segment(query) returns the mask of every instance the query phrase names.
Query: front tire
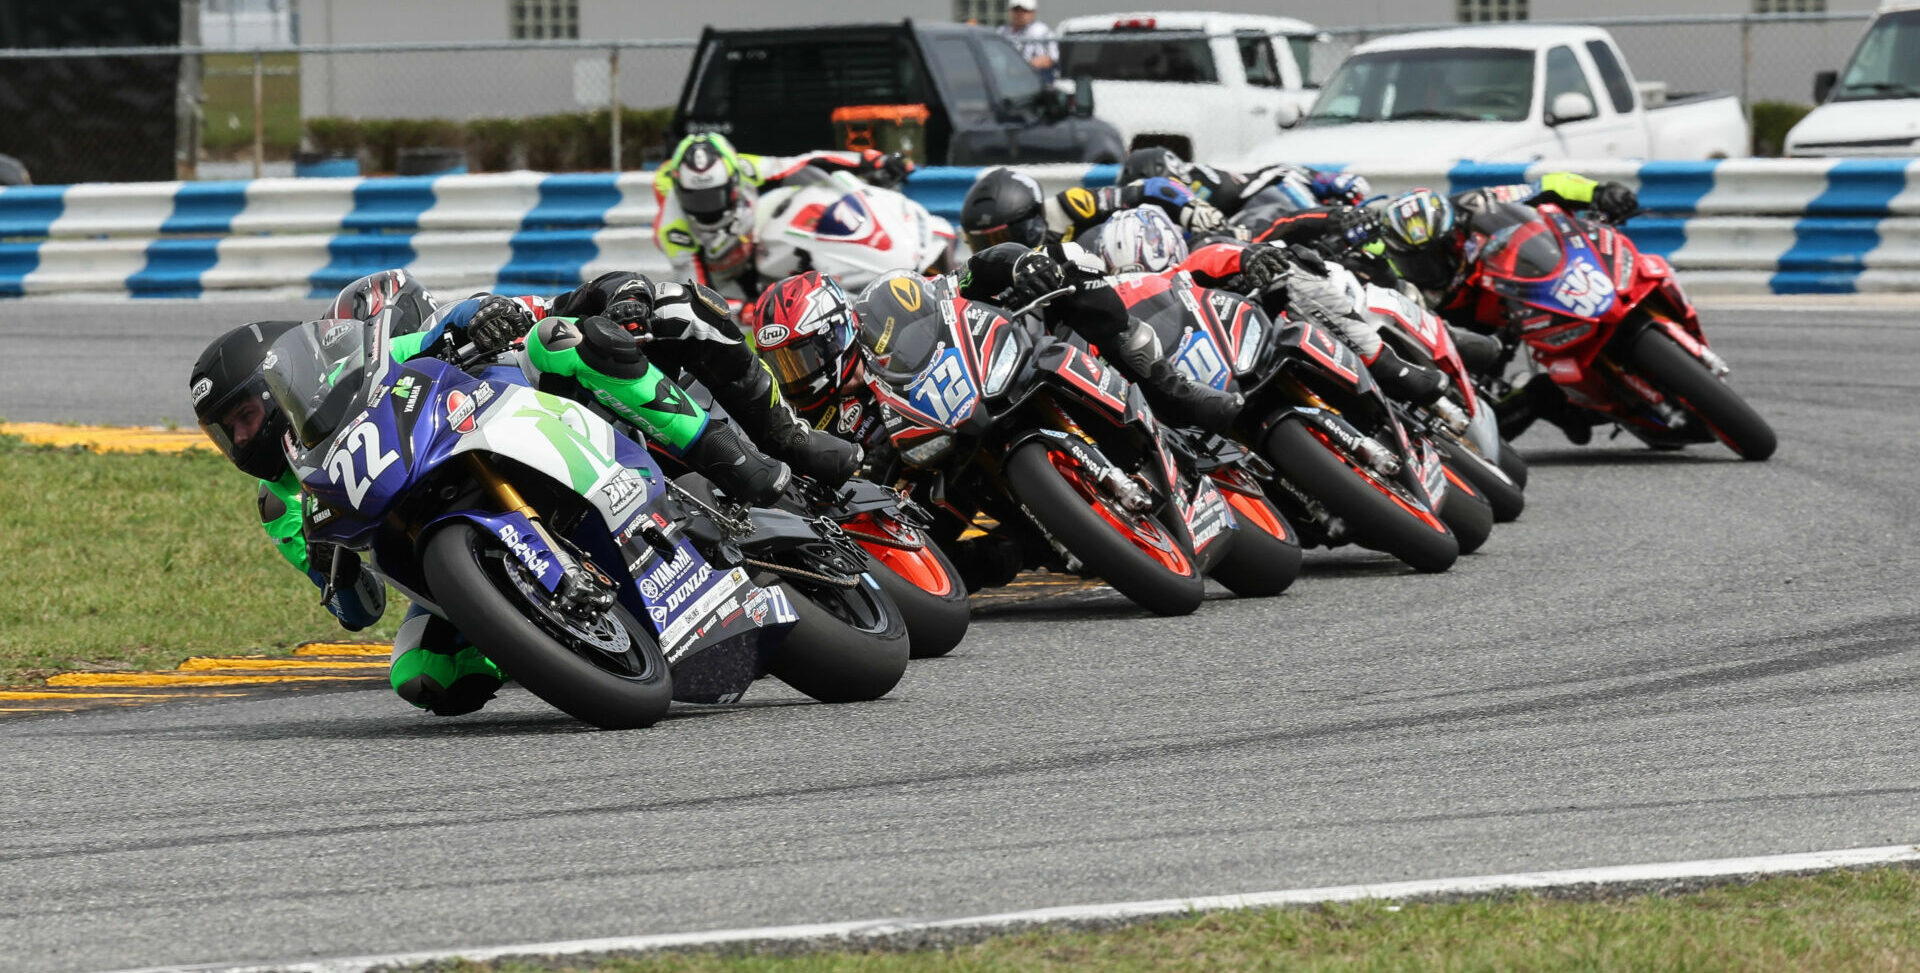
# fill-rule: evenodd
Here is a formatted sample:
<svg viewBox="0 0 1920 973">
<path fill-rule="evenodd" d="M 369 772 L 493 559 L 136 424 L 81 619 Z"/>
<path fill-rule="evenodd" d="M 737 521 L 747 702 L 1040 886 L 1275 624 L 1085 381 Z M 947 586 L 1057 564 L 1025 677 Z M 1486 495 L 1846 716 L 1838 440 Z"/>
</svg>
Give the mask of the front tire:
<svg viewBox="0 0 1920 973">
<path fill-rule="evenodd" d="M 903 617 L 910 644 L 910 658 L 918 659 L 945 656 L 963 640 L 970 622 L 969 596 L 957 570 L 935 544 L 916 531 L 925 547 L 911 552 L 863 542 L 870 559 L 869 571 L 898 607 Z"/>
<path fill-rule="evenodd" d="M 1742 397 L 1660 328 L 1654 325 L 1645 329 L 1635 338 L 1632 348 L 1632 361 L 1658 389 L 1679 399 L 1687 411 L 1706 423 L 1713 434 L 1743 459 L 1751 461 L 1765 461 L 1777 449 L 1777 436 L 1770 426 Z"/>
<path fill-rule="evenodd" d="M 904 675 L 909 657 L 908 639 L 901 611 L 876 580 L 864 574 L 853 589 L 778 579 L 769 574 L 756 580 L 763 585 L 781 582 L 799 619 L 770 657 L 769 673 L 795 689 L 823 703 L 867 702 L 884 696 L 892 690 Z"/>
<path fill-rule="evenodd" d="M 629 651 L 622 657 L 596 649 L 585 640 L 591 634 L 555 611 L 540 604 L 523 579 L 517 582 L 512 574 L 521 564 L 487 534 L 466 523 L 453 523 L 434 533 L 426 545 L 421 567 L 437 603 L 457 629 L 510 676 L 541 699 L 581 721 L 606 729 L 630 729 L 650 726 L 665 715 L 672 698 L 672 683 L 666 660 L 650 631 L 617 605 L 595 623 L 607 625 L 601 635 L 625 635 Z M 570 624 L 584 634 L 575 636 L 579 644 L 562 644 Z"/>
<path fill-rule="evenodd" d="M 1045 440 L 1034 440 L 1017 448 L 1007 459 L 1004 470 L 1014 495 L 1042 526 L 1088 568 L 1141 607 L 1158 615 L 1171 616 L 1190 614 L 1198 608 L 1204 598 L 1204 580 L 1198 572 L 1184 529 L 1174 532 L 1159 522 L 1114 510 L 1101 499 L 1085 497 L 1057 466 Z M 1128 523 L 1141 538 L 1138 542 L 1115 523 Z"/>
<path fill-rule="evenodd" d="M 1331 514 L 1345 521 L 1354 538 L 1364 546 L 1393 555 L 1420 572 L 1434 573 L 1449 569 L 1460 554 L 1459 544 L 1443 522 L 1431 513 L 1423 516 L 1405 505 L 1406 501 L 1389 494 L 1390 488 L 1380 484 L 1374 474 L 1361 471 L 1307 429 L 1303 421 L 1287 417 L 1273 426 L 1264 443 L 1266 456 L 1288 480 L 1321 502 Z"/>
<path fill-rule="evenodd" d="M 1298 537 L 1281 513 L 1265 498 L 1221 488 L 1221 493 L 1232 509 L 1239 524 L 1226 554 L 1209 575 L 1240 598 L 1275 596 L 1288 588 L 1298 576 L 1302 560 L 1302 552 Z"/>
<path fill-rule="evenodd" d="M 1438 444 L 1449 467 L 1460 477 L 1466 480 L 1490 505 L 1494 522 L 1504 523 L 1516 520 L 1524 509 L 1525 502 L 1524 492 L 1518 484 L 1498 475 L 1476 454 L 1466 455 L 1471 448 L 1439 439 Z M 1468 553 L 1463 538 L 1462 553 Z M 1503 447 L 1503 454 L 1511 451 L 1509 447 Z"/>
<path fill-rule="evenodd" d="M 1523 454 L 1508 440 L 1502 437 L 1499 441 L 1499 450 L 1498 465 L 1515 486 L 1523 490 L 1527 487 L 1529 468 Z"/>
<path fill-rule="evenodd" d="M 1474 484 L 1449 463 L 1446 467 L 1448 474 L 1447 489 L 1437 512 L 1454 536 L 1461 555 L 1472 554 L 1483 546 L 1493 530 L 1496 518 L 1494 509 L 1486 496 L 1474 489 Z"/>
</svg>

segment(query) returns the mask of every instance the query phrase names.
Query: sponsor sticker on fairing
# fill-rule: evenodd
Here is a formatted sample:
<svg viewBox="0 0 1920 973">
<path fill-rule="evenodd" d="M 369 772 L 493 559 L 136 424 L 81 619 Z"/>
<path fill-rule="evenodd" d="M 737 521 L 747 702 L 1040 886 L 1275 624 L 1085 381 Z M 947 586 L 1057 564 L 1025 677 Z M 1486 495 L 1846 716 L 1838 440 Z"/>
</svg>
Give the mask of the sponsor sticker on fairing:
<svg viewBox="0 0 1920 973">
<path fill-rule="evenodd" d="M 670 590 L 693 565 L 693 557 L 689 550 L 682 548 L 673 558 L 658 565 L 641 578 L 638 583 L 643 596 L 649 600 L 660 599 L 664 593 Z"/>
<path fill-rule="evenodd" d="M 611 513 L 617 514 L 630 506 L 645 493 L 645 485 L 640 476 L 628 469 L 620 469 L 599 490 Z"/>
<path fill-rule="evenodd" d="M 457 389 L 448 393 L 445 400 L 448 426 L 461 434 L 472 432 L 475 427 L 473 416 L 477 406 L 476 399 Z"/>
<path fill-rule="evenodd" d="M 660 642 L 669 662 L 675 661 L 686 652 L 687 645 L 682 644 L 700 628 L 700 623 L 713 614 L 716 609 L 748 582 L 744 569 L 735 568 L 689 606 L 661 632 Z"/>
<path fill-rule="evenodd" d="M 543 575 L 549 570 L 550 563 L 545 556 L 530 545 L 513 523 L 500 526 L 498 533 L 499 538 L 518 559 L 536 574 Z"/>
</svg>

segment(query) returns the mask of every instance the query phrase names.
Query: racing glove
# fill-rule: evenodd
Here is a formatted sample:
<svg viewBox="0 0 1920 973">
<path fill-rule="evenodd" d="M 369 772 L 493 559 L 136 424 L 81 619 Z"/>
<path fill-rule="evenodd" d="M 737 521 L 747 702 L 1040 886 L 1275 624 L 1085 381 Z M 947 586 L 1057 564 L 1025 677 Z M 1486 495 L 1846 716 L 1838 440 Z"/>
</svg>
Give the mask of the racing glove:
<svg viewBox="0 0 1920 973">
<path fill-rule="evenodd" d="M 485 299 L 469 321 L 465 329 L 469 340 L 480 353 L 500 352 L 532 329 L 534 322 L 532 315 L 518 302 L 506 297 L 490 296 Z"/>
<path fill-rule="evenodd" d="M 866 175 L 867 180 L 870 184 L 883 188 L 893 188 L 903 183 L 915 167 L 912 162 L 899 153 L 880 153 L 874 150 L 868 150 L 865 159 L 870 168 Z"/>
<path fill-rule="evenodd" d="M 1613 223 L 1623 222 L 1640 210 L 1637 196 L 1632 189 L 1618 182 L 1605 182 L 1594 189 L 1591 207 Z"/>
<path fill-rule="evenodd" d="M 1289 266 L 1286 254 L 1278 247 L 1262 245 L 1253 245 L 1244 250 L 1241 257 L 1241 272 L 1246 290 L 1250 292 L 1262 290 L 1274 281 L 1284 276 Z"/>
<path fill-rule="evenodd" d="M 1226 217 L 1218 208 L 1194 195 L 1191 189 L 1181 183 L 1165 177 L 1152 177 L 1124 187 L 1120 195 L 1120 208 L 1130 208 L 1151 203 L 1167 211 L 1187 233 L 1192 234 L 1217 231 L 1225 225 Z"/>
<path fill-rule="evenodd" d="M 1359 247 L 1368 242 L 1375 230 L 1374 220 L 1365 210 L 1352 206 L 1343 206 L 1330 213 L 1327 220 L 1327 236 L 1345 248 Z"/>
<path fill-rule="evenodd" d="M 1365 177 L 1356 174 L 1336 172 L 1318 172 L 1313 177 L 1314 194 L 1321 200 L 1343 203 L 1350 206 L 1359 206 L 1371 193 L 1371 187 Z"/>
</svg>

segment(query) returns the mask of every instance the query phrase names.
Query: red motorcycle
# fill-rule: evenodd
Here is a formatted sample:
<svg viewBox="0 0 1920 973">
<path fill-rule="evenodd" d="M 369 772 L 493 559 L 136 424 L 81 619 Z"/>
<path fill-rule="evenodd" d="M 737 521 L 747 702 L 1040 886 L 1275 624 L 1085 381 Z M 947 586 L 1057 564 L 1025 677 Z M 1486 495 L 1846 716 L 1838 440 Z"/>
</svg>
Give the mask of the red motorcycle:
<svg viewBox="0 0 1920 973">
<path fill-rule="evenodd" d="M 1640 253 L 1625 233 L 1603 222 L 1575 219 L 1553 203 L 1532 207 L 1512 203 L 1476 216 L 1466 248 L 1470 266 L 1464 294 L 1479 321 L 1524 341 L 1532 356 L 1575 406 L 1600 414 L 1656 449 L 1674 449 L 1718 439 L 1746 460 L 1766 460 L 1778 442 L 1769 424 L 1723 380 L 1730 367 L 1708 346 L 1695 311 L 1664 257 Z"/>
</svg>

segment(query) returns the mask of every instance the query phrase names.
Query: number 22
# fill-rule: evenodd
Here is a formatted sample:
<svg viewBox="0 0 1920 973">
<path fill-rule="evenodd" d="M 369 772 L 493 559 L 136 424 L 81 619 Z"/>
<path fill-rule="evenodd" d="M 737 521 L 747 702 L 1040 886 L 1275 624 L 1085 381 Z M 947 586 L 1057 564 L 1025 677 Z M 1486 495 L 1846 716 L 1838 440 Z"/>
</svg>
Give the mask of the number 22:
<svg viewBox="0 0 1920 973">
<path fill-rule="evenodd" d="M 334 482 L 340 484 L 347 493 L 349 501 L 357 509 L 375 480 L 399 458 L 395 450 L 380 451 L 380 428 L 369 422 L 363 422 L 348 433 L 346 440 L 328 463 L 328 470 Z M 356 454 L 364 455 L 367 471 L 364 478 L 359 477 L 354 458 Z"/>
</svg>

